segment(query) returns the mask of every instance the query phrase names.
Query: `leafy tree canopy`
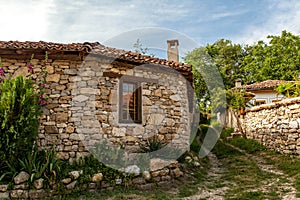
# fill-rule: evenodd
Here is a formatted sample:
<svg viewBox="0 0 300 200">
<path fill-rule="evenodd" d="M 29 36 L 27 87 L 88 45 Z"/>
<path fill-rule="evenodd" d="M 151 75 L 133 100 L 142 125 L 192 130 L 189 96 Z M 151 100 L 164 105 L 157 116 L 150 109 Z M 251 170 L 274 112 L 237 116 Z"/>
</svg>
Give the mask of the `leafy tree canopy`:
<svg viewBox="0 0 300 200">
<path fill-rule="evenodd" d="M 215 75 L 215 71 L 212 70 L 212 66 L 216 67 L 221 75 L 226 89 L 234 88 L 236 79 L 241 79 L 244 84 L 263 81 L 268 79 L 279 80 L 292 80 L 300 74 L 300 36 L 298 36 L 283 30 L 280 36 L 267 36 L 268 42 L 260 41 L 251 46 L 247 45 L 233 44 L 232 41 L 223 39 L 219 40 L 212 44 L 197 48 L 187 54 L 184 58 L 185 62 L 193 66 L 195 94 L 198 98 L 205 109 L 209 103 L 213 101 L 209 95 L 206 79 L 214 79 Z M 234 105 L 236 104 L 229 99 L 240 99 L 238 98 L 231 98 L 230 92 L 226 93 L 228 105 Z"/>
<path fill-rule="evenodd" d="M 300 68 L 300 37 L 286 31 L 283 31 L 281 36 L 269 36 L 267 37 L 270 41 L 267 43 L 260 41 L 256 44 L 247 48 L 247 55 L 243 58 L 243 62 L 241 67 L 247 76 L 244 77 L 246 83 L 253 82 L 258 82 L 270 79 L 277 80 L 292 80 L 298 75 Z"/>
</svg>

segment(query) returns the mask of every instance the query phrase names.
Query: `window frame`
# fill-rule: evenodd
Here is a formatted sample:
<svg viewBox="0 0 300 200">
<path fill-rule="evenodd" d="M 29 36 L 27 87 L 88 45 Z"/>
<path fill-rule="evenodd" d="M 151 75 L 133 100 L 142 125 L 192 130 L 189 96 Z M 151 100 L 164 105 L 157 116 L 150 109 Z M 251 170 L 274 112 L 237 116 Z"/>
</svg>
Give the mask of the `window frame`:
<svg viewBox="0 0 300 200">
<path fill-rule="evenodd" d="M 142 92 L 141 81 L 137 80 L 133 79 L 135 78 L 130 78 L 126 77 L 128 78 L 121 78 L 119 83 L 119 123 L 128 124 L 141 124 L 142 122 Z M 133 89 L 136 96 L 136 99 L 134 100 L 136 103 L 136 119 L 125 119 L 123 116 L 123 108 L 124 104 L 123 99 L 123 85 L 125 84 L 133 84 L 134 86 L 134 88 Z M 130 115 L 130 113 L 127 113 L 127 115 Z M 128 111 L 126 112 L 129 112 L 129 108 Z"/>
<path fill-rule="evenodd" d="M 254 102 L 254 106 L 259 106 L 265 104 L 267 104 L 267 100 L 265 99 L 256 99 Z"/>
</svg>

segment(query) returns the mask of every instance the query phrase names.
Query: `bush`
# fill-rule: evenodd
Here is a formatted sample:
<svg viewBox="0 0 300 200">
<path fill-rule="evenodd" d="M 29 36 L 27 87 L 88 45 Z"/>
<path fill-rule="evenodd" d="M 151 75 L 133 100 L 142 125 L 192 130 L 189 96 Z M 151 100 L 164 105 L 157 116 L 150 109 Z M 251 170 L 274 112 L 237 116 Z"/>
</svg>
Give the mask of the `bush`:
<svg viewBox="0 0 300 200">
<path fill-rule="evenodd" d="M 220 136 L 222 139 L 227 139 L 227 137 L 231 135 L 234 131 L 234 128 L 227 128 L 223 130 Z"/>
<path fill-rule="evenodd" d="M 41 106 L 39 96 L 35 91 L 33 80 L 17 76 L 19 77 L 5 79 L 0 85 L 0 158 L 1 162 L 0 167 L 0 174 L 2 174 L 5 167 L 5 163 L 16 163 L 18 158 L 22 157 L 25 152 L 31 151 L 36 138 L 38 134 L 39 120 L 41 113 L 42 104 Z"/>
<path fill-rule="evenodd" d="M 140 144 L 140 146 L 141 150 L 145 153 L 148 153 L 156 151 L 161 149 L 167 145 L 168 144 L 164 141 L 160 139 L 159 138 L 158 136 L 154 135 L 154 136 L 148 139 L 147 140 L 145 144 Z"/>
</svg>

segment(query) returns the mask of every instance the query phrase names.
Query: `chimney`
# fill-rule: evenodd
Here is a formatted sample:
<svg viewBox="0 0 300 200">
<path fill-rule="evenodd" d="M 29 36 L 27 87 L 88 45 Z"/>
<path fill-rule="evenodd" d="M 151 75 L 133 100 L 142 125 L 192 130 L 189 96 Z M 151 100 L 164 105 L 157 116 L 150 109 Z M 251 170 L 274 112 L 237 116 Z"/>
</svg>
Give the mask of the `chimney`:
<svg viewBox="0 0 300 200">
<path fill-rule="evenodd" d="M 167 40 L 168 47 L 167 52 L 167 59 L 170 61 L 174 61 L 178 62 L 179 60 L 178 46 L 179 44 L 178 40 Z"/>
<path fill-rule="evenodd" d="M 241 79 L 237 79 L 235 82 L 235 87 L 241 87 L 242 86 L 242 82 Z"/>
</svg>

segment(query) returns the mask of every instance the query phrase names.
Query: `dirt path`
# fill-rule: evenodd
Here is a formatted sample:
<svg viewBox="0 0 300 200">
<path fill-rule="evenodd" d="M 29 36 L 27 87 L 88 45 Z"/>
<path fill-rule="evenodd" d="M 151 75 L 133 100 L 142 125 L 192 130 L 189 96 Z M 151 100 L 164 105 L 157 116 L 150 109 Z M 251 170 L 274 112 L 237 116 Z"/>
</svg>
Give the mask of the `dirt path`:
<svg viewBox="0 0 300 200">
<path fill-rule="evenodd" d="M 280 199 L 289 200 L 293 200 L 300 199 L 296 197 L 296 190 L 293 185 L 294 180 L 273 165 L 268 164 L 267 160 L 262 156 L 250 154 L 230 144 L 226 143 L 229 146 L 244 154 L 246 158 L 252 161 L 257 165 L 260 170 L 277 175 L 263 181 L 258 188 L 252 189 L 247 190 L 246 192 L 262 192 L 267 193 L 275 190 Z M 183 199 L 188 200 L 197 200 L 201 199 L 218 200 L 224 199 L 224 195 L 226 191 L 235 187 L 235 183 L 229 182 L 225 182 L 221 179 L 226 173 L 226 168 L 222 162 L 214 154 L 210 152 L 208 156 L 211 166 L 208 171 L 207 180 L 204 181 L 203 185 L 199 186 L 198 191 L 196 195 L 189 197 Z"/>
<path fill-rule="evenodd" d="M 290 177 L 282 171 L 278 169 L 273 165 L 268 164 L 266 160 L 261 156 L 254 155 L 252 154 L 248 154 L 247 152 L 227 143 L 226 145 L 227 145 L 241 152 L 250 159 L 255 162 L 261 171 L 263 171 L 277 175 L 279 176 L 277 177 L 272 179 L 266 180 L 265 184 L 259 188 L 258 188 L 252 192 L 257 191 L 267 192 L 271 190 L 271 189 L 275 187 L 278 189 L 276 193 L 279 193 L 280 198 L 284 200 L 293 200 L 300 199 L 296 197 L 296 190 L 293 185 L 294 179 Z"/>
<path fill-rule="evenodd" d="M 199 191 L 196 195 L 189 197 L 183 198 L 186 200 L 197 200 L 202 199 L 217 200 L 221 200 L 225 198 L 221 197 L 225 194 L 225 191 L 229 188 L 227 187 L 214 188 L 215 184 L 221 181 L 221 177 L 226 173 L 226 169 L 222 166 L 222 164 L 215 155 L 211 152 L 208 155 L 211 167 L 209 168 L 207 176 L 207 180 L 205 180 L 203 185 L 199 186 Z"/>
</svg>

